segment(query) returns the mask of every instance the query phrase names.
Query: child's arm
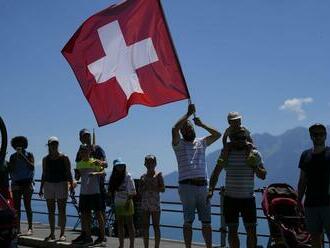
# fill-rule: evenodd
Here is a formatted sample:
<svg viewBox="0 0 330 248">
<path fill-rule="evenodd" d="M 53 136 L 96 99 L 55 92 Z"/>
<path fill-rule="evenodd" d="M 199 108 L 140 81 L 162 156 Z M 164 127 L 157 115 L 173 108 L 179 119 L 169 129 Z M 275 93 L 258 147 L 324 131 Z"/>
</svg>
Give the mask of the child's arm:
<svg viewBox="0 0 330 248">
<path fill-rule="evenodd" d="M 133 198 L 136 194 L 136 190 L 134 182 L 130 175 L 129 175 L 127 186 L 127 190 L 126 188 L 128 195 L 128 197 Z"/>
<path fill-rule="evenodd" d="M 40 185 L 39 191 L 38 195 L 39 193 L 39 197 L 42 197 L 43 195 L 43 189 L 45 180 L 46 168 L 46 158 L 43 158 L 42 163 L 42 173 Z"/>
<path fill-rule="evenodd" d="M 91 176 L 104 175 L 105 173 L 103 169 L 102 171 L 96 172 L 92 172 L 88 175 Z"/>
<path fill-rule="evenodd" d="M 142 193 L 144 192 L 146 188 L 145 179 L 145 175 L 142 175 L 140 178 L 139 192 Z"/>
<path fill-rule="evenodd" d="M 209 185 L 208 199 L 212 197 L 213 196 L 213 192 L 218 181 L 219 176 L 221 172 L 224 168 L 226 163 L 227 163 L 227 158 L 224 157 L 227 156 L 223 153 L 225 153 L 223 149 L 217 161 L 217 163 L 211 175 Z"/>
<path fill-rule="evenodd" d="M 158 191 L 161 192 L 165 192 L 165 186 L 163 177 L 161 172 L 159 172 L 157 176 L 158 180 Z"/>
<path fill-rule="evenodd" d="M 222 140 L 223 146 L 224 147 L 225 147 L 227 143 L 228 133 L 228 128 L 227 128 L 224 133 L 223 136 Z"/>
</svg>

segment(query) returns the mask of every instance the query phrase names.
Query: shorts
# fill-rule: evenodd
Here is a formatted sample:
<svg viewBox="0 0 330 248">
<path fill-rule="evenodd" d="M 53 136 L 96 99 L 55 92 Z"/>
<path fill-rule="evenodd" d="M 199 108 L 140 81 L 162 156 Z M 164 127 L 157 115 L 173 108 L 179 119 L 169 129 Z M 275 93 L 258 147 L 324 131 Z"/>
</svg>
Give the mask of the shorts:
<svg viewBox="0 0 330 248">
<path fill-rule="evenodd" d="M 129 200 L 129 202 L 128 207 L 125 202 L 115 202 L 115 212 L 116 216 L 130 216 L 134 215 L 134 205 L 133 200 Z"/>
<path fill-rule="evenodd" d="M 67 199 L 68 197 L 68 184 L 65 180 L 65 182 L 60 182 L 56 183 L 46 182 L 44 184 L 44 196 L 46 200 L 55 199 Z"/>
<path fill-rule="evenodd" d="M 199 186 L 187 184 L 179 184 L 178 190 L 182 204 L 183 208 L 184 216 L 184 223 L 191 224 L 194 222 L 195 216 L 195 211 L 197 208 L 198 217 L 200 221 L 204 224 L 211 224 L 211 208 L 210 201 L 207 200 L 208 188 L 207 186 Z"/>
<path fill-rule="evenodd" d="M 152 212 L 159 212 L 161 211 L 160 206 L 160 199 L 159 192 L 150 191 L 146 191 L 142 193 L 141 202 L 141 209 L 145 211 Z"/>
<path fill-rule="evenodd" d="M 320 207 L 305 207 L 305 219 L 306 227 L 307 231 L 311 233 L 312 234 L 319 234 L 323 233 L 323 229 L 329 238 L 330 234 L 330 206 L 322 206 Z"/>
<path fill-rule="evenodd" d="M 239 216 L 241 215 L 244 225 L 247 226 L 256 225 L 257 220 L 256 215 L 256 202 L 254 197 L 252 198 L 234 198 L 226 196 L 224 198 L 224 205 L 223 207 L 225 222 L 227 226 L 238 226 L 239 224 Z"/>
<path fill-rule="evenodd" d="M 93 194 L 91 195 L 80 195 L 79 200 L 79 210 L 80 212 L 91 211 L 102 211 L 103 209 L 103 207 L 102 198 L 100 194 Z"/>
</svg>

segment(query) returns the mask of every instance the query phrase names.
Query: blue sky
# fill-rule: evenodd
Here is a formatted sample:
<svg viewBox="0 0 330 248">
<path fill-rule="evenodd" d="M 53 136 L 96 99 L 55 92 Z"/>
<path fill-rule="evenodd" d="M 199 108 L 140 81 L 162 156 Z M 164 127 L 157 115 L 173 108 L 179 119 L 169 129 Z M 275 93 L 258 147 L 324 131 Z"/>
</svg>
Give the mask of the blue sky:
<svg viewBox="0 0 330 248">
<path fill-rule="evenodd" d="M 254 133 L 267 132 L 278 135 L 288 129 L 298 126 L 307 126 L 314 122 L 322 122 L 328 124 L 330 105 L 330 2 L 326 0 L 304 0 L 279 1 L 263 0 L 244 1 L 220 0 L 188 1 L 162 0 L 169 25 L 193 101 L 196 105 L 198 115 L 205 122 L 223 131 L 227 125 L 226 116 L 229 111 L 240 111 L 243 115 L 243 124 Z M 138 176 L 144 171 L 143 162 L 145 154 L 153 153 L 158 157 L 159 169 L 166 174 L 176 169 L 176 162 L 171 146 L 171 127 L 186 110 L 187 100 L 153 108 L 138 106 L 132 107 L 128 117 L 113 124 L 98 128 L 92 112 L 69 66 L 60 53 L 61 49 L 84 20 L 93 14 L 105 8 L 115 1 L 64 0 L 50 1 L 35 0 L 31 1 L 20 0 L 10 1 L 0 0 L 0 113 L 7 125 L 9 136 L 26 135 L 30 141 L 30 150 L 34 153 L 38 164 L 47 151 L 45 146 L 48 137 L 54 135 L 59 137 L 61 150 L 69 155 L 72 161 L 79 145 L 78 132 L 83 127 L 96 129 L 97 141 L 105 150 L 110 161 L 120 156 L 127 162 L 133 175 Z M 216 142 L 208 151 L 219 149 L 221 142 Z M 198 130 L 199 135 L 206 134 L 202 130 Z"/>
</svg>

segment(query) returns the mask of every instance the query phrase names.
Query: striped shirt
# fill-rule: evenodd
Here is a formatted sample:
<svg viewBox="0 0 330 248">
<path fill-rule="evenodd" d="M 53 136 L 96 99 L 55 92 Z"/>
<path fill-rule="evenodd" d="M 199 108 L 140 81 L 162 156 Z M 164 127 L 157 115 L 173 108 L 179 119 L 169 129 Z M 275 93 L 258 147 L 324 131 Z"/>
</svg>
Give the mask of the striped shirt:
<svg viewBox="0 0 330 248">
<path fill-rule="evenodd" d="M 194 142 L 188 142 L 182 139 L 180 139 L 179 143 L 173 147 L 177 160 L 178 164 L 178 168 L 179 180 L 180 181 L 187 179 L 198 178 L 203 178 L 207 179 L 208 178 L 206 162 L 205 157 L 205 151 L 207 146 L 205 138 L 195 138 Z"/>
<path fill-rule="evenodd" d="M 226 174 L 225 185 L 225 195 L 234 198 L 250 198 L 254 196 L 254 171 L 251 167 L 247 165 L 246 161 L 247 157 L 246 150 L 234 150 L 229 153 L 228 161 L 225 167 Z M 257 158 L 257 166 L 262 166 L 263 163 L 261 155 L 256 149 L 252 151 Z"/>
</svg>

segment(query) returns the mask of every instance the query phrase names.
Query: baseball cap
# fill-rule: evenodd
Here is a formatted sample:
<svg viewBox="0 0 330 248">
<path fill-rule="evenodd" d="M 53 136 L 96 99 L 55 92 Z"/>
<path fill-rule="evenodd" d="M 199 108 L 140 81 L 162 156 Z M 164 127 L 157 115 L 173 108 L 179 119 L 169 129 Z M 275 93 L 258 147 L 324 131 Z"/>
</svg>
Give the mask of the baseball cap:
<svg viewBox="0 0 330 248">
<path fill-rule="evenodd" d="M 126 163 L 120 158 L 118 158 L 114 160 L 113 163 L 114 166 L 121 165 L 126 165 Z"/>
<path fill-rule="evenodd" d="M 240 119 L 243 117 L 237 112 L 229 112 L 227 117 L 228 121 L 233 120 Z"/>
<path fill-rule="evenodd" d="M 47 144 L 49 145 L 50 144 L 54 142 L 59 143 L 59 139 L 57 137 L 53 136 L 49 137 Z"/>
<path fill-rule="evenodd" d="M 81 129 L 79 133 L 80 138 L 81 137 L 86 134 L 91 134 L 89 130 L 85 128 L 83 129 Z"/>
</svg>

